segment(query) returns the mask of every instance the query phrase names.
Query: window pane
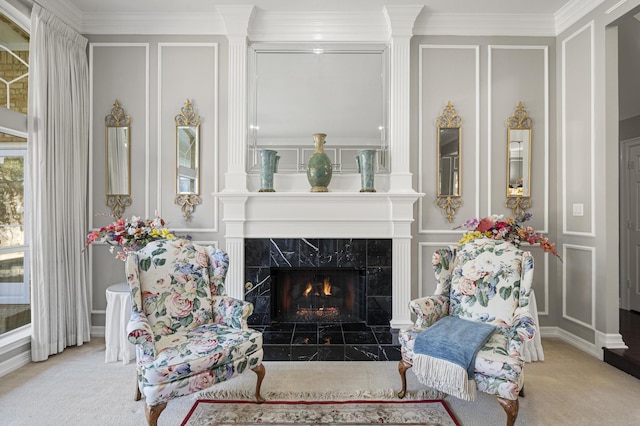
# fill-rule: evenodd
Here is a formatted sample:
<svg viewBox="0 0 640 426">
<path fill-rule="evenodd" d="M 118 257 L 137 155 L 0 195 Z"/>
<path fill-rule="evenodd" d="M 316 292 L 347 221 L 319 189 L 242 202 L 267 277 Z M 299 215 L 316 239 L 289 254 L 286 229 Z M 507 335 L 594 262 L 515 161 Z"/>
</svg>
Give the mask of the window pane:
<svg viewBox="0 0 640 426">
<path fill-rule="evenodd" d="M 0 248 L 24 246 L 24 156 L 0 156 Z"/>
<path fill-rule="evenodd" d="M 28 63 L 29 57 L 29 35 L 23 30 L 0 12 L 0 106 L 26 114 L 28 102 L 28 78 L 29 67 Z"/>
</svg>

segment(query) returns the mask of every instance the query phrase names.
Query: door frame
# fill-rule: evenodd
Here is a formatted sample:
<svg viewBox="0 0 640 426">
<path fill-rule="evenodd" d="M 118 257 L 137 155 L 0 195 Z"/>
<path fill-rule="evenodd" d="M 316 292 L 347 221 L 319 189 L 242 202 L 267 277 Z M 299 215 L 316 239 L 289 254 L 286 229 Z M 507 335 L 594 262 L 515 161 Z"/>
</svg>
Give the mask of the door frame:
<svg viewBox="0 0 640 426">
<path fill-rule="evenodd" d="M 630 263 L 628 247 L 629 240 L 628 235 L 628 225 L 630 218 L 628 212 L 628 198 L 624 196 L 630 191 L 630 186 L 628 177 L 629 153 L 631 147 L 640 146 L 640 136 L 620 141 L 620 161 L 619 172 L 620 176 L 619 195 L 619 208 L 620 216 L 619 225 L 620 257 L 620 272 L 619 295 L 619 306 L 621 309 L 630 310 L 630 286 L 629 267 Z"/>
</svg>

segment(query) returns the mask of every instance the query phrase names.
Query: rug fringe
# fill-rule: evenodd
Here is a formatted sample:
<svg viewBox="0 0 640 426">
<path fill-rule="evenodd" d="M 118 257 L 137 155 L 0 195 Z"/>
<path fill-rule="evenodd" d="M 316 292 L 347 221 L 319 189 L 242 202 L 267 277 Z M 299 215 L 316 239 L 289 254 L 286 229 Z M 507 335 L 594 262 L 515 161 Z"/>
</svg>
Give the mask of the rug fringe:
<svg viewBox="0 0 640 426">
<path fill-rule="evenodd" d="M 397 395 L 398 390 L 388 389 L 383 390 L 358 390 L 347 392 L 326 391 L 322 392 L 288 391 L 270 391 L 262 392 L 262 396 L 267 400 L 278 401 L 295 401 L 352 400 L 356 399 L 361 400 L 386 400 L 399 399 Z M 234 389 L 220 389 L 218 390 L 208 390 L 194 395 L 194 399 L 231 400 L 255 400 L 255 392 L 252 390 Z M 435 400 L 444 399 L 445 394 L 434 389 L 424 389 L 416 391 L 408 391 L 402 400 Z"/>
</svg>

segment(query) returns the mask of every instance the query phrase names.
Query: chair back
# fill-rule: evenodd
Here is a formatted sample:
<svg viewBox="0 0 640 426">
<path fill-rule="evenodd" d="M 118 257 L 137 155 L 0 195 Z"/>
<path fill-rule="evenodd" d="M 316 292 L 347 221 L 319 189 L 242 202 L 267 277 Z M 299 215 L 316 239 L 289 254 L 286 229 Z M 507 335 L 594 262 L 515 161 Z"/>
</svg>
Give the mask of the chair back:
<svg viewBox="0 0 640 426">
<path fill-rule="evenodd" d="M 533 278 L 533 258 L 529 252 L 521 250 L 508 241 L 480 238 L 465 244 L 456 251 L 454 263 L 451 271 L 450 296 L 450 315 L 472 320 L 490 323 L 502 329 L 507 329 L 512 325 L 515 309 L 520 306 L 527 306 Z"/>
<path fill-rule="evenodd" d="M 190 241 L 181 239 L 153 241 L 137 252 L 129 253 L 125 267 L 132 294 L 132 308 L 134 312 L 144 313 L 156 336 L 164 336 L 172 334 L 181 329 L 191 329 L 210 322 L 213 316 L 214 296 L 224 294 L 224 282 L 228 266 L 228 256 L 224 251 L 209 247 L 201 246 Z"/>
</svg>

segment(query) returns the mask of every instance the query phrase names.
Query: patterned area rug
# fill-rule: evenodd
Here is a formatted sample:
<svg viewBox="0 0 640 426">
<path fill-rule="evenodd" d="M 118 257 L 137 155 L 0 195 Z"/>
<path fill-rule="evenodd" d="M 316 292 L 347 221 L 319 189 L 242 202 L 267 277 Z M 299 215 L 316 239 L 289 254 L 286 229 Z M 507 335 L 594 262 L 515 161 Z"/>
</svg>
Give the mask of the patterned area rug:
<svg viewBox="0 0 640 426">
<path fill-rule="evenodd" d="M 369 425 L 373 424 L 404 425 L 460 426 L 444 400 L 411 400 L 407 401 L 397 400 L 314 401 L 267 401 L 261 404 L 245 400 L 214 400 L 198 399 L 183 422 L 181 426 L 264 425 Z"/>
</svg>

